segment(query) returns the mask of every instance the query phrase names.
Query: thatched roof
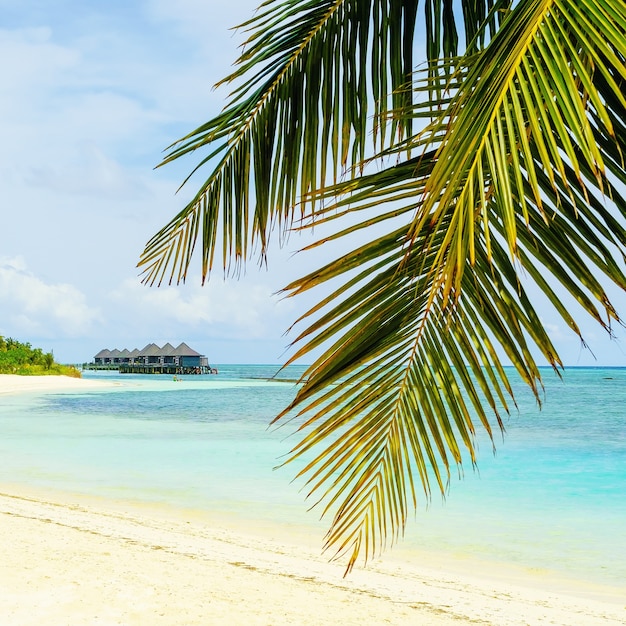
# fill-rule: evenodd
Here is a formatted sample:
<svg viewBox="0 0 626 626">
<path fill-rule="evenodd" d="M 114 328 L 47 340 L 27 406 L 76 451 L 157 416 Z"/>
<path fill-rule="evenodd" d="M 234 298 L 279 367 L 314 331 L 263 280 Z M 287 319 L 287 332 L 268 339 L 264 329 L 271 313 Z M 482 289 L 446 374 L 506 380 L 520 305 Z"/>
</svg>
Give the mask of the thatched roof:
<svg viewBox="0 0 626 626">
<path fill-rule="evenodd" d="M 139 353 L 139 356 L 160 356 L 160 347 L 153 343 L 150 343 L 143 348 Z"/>
<path fill-rule="evenodd" d="M 167 343 L 161 348 L 153 343 L 147 344 L 143 349 L 139 350 L 136 348 L 131 351 L 125 348 L 121 351 L 117 349 L 112 350 L 104 349 L 95 355 L 94 359 L 119 358 L 163 357 L 199 357 L 203 356 L 188 346 L 186 343 L 182 342 L 178 347 L 174 348 L 171 343 Z"/>
<path fill-rule="evenodd" d="M 182 342 L 175 350 L 176 356 L 202 356 L 197 352 L 189 347 L 186 343 Z"/>
<path fill-rule="evenodd" d="M 160 355 L 163 356 L 178 356 L 179 354 L 174 347 L 170 343 L 166 343 L 161 349 L 160 351 Z"/>
</svg>

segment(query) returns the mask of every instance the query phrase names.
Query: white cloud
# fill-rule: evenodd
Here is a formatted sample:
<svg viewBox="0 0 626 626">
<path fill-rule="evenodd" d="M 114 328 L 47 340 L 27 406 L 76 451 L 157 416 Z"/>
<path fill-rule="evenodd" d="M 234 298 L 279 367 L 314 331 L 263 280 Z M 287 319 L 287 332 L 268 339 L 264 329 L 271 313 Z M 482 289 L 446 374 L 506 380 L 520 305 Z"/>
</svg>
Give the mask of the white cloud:
<svg viewBox="0 0 626 626">
<path fill-rule="evenodd" d="M 212 3 L 205 0 L 178 0 L 174 3 L 170 0 L 149 0 L 148 7 L 155 19 L 168 22 L 170 27 L 175 26 L 188 36 L 196 37 L 198 42 L 210 49 L 219 50 L 219 46 L 223 46 L 225 37 L 230 37 L 234 39 L 233 48 L 243 41 L 245 33 L 233 37 L 232 29 L 253 17 L 261 4 L 260 0 L 239 0 L 235 3 Z M 213 36 L 206 36 L 209 32 Z"/>
<path fill-rule="evenodd" d="M 576 341 L 580 344 L 580 340 L 573 330 L 561 324 L 548 322 L 540 318 L 543 326 L 546 330 L 549 336 L 553 341 L 566 342 Z"/>
<path fill-rule="evenodd" d="M 0 53 L 4 59 L 12 58 L 15 62 L 3 63 L 1 68 L 2 82 L 0 86 L 0 94 L 13 96 L 1 101 L 6 106 L 12 105 L 14 110 L 19 110 L 15 105 L 20 102 L 20 96 L 40 94 L 43 89 L 55 88 L 55 83 L 61 73 L 77 66 L 80 60 L 80 51 L 57 44 L 51 40 L 52 32 L 49 26 L 11 30 L 0 29 Z M 31 103 L 33 109 L 38 107 L 40 103 L 35 101 Z"/>
<path fill-rule="evenodd" d="M 145 177 L 135 175 L 112 158 L 106 156 L 94 142 L 88 141 L 77 147 L 75 158 L 69 163 L 58 164 L 54 162 L 41 166 L 34 166 L 26 173 L 24 182 L 30 188 L 42 188 L 47 190 L 70 195 L 81 195 L 89 197 L 126 199 L 142 195 L 144 199 L 148 191 L 145 182 Z"/>
<path fill-rule="evenodd" d="M 292 307 L 291 301 L 281 300 L 272 294 L 272 289 L 266 285 L 235 282 L 214 280 L 204 287 L 197 284 L 174 287 L 146 287 L 136 279 L 127 279 L 120 287 L 110 294 L 110 301 L 119 311 L 123 310 L 126 319 L 140 320 L 144 327 L 147 325 L 154 329 L 154 335 L 175 334 L 179 328 L 195 329 L 202 328 L 206 334 L 222 338 L 255 339 L 276 335 L 276 326 L 281 325 L 281 332 L 286 330 Z"/>
<path fill-rule="evenodd" d="M 0 259 L 0 308 L 3 312 L 0 334 L 19 337 L 25 336 L 54 337 L 60 334 L 66 337 L 86 336 L 99 318 L 99 312 L 87 305 L 84 294 L 75 287 L 68 284 L 48 284 L 29 271 L 24 260 L 19 257 L 9 259 Z"/>
</svg>

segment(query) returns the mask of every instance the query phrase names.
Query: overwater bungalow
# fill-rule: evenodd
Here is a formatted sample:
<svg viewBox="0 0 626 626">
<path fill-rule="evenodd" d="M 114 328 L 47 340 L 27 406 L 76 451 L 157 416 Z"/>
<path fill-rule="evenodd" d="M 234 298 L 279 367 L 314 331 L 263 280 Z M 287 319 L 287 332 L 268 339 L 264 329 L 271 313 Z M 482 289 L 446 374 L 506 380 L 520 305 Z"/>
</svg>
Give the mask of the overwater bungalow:
<svg viewBox="0 0 626 626">
<path fill-rule="evenodd" d="M 215 369 L 210 367 L 207 357 L 190 348 L 186 343 L 182 342 L 179 346 L 175 347 L 167 342 L 162 348 L 152 342 L 142 349 L 124 350 L 114 349 L 103 349 L 94 356 L 93 363 L 83 365 L 85 369 L 117 369 L 122 373 L 144 373 L 183 374 L 197 374 L 218 373 Z"/>
</svg>

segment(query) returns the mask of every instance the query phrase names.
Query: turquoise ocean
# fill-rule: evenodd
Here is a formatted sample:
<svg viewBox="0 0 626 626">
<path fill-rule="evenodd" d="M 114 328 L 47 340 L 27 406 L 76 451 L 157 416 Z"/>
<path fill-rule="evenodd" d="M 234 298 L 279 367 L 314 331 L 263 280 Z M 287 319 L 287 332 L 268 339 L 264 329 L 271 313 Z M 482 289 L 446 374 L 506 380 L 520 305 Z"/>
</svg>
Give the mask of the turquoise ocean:
<svg viewBox="0 0 626 626">
<path fill-rule="evenodd" d="M 327 523 L 304 499 L 303 484 L 292 481 L 296 468 L 290 465 L 276 469 L 296 440 L 293 423 L 268 429 L 269 421 L 294 397 L 294 382 L 304 369 L 293 365 L 279 375 L 288 381 L 269 380 L 277 371 L 276 366 L 222 365 L 217 376 L 189 376 L 179 383 L 166 376 L 121 375 L 117 373 L 85 372 L 83 376 L 121 383 L 107 389 L 43 394 L 30 393 L 0 397 L 0 484 L 163 505 L 174 508 L 219 514 L 246 524 L 297 528 L 321 547 Z M 506 436 L 496 435 L 496 455 L 487 437 L 480 437 L 477 471 L 466 462 L 462 478 L 454 474 L 445 501 L 436 495 L 409 520 L 404 538 L 391 552 L 402 555 L 421 550 L 446 554 L 501 562 L 530 571 L 546 571 L 580 580 L 623 588 L 626 577 L 626 368 L 567 368 L 561 381 L 549 368 L 543 371 L 545 390 L 543 409 L 539 410 L 529 390 L 511 373 L 519 408 L 506 421 Z"/>
</svg>

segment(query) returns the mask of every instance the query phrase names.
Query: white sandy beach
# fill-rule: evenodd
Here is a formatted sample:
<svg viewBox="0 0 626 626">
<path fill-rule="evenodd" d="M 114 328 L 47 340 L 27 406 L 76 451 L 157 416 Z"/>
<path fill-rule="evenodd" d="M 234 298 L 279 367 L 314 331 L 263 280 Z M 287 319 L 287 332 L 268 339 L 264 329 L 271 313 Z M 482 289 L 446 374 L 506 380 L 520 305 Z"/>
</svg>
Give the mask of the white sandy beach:
<svg viewBox="0 0 626 626">
<path fill-rule="evenodd" d="M 2 374 L 0 377 L 0 395 L 30 392 L 51 392 L 68 390 L 93 389 L 111 385 L 110 381 L 87 380 L 85 379 L 66 376 L 30 376 L 10 375 Z"/>
<path fill-rule="evenodd" d="M 236 527 L 187 511 L 60 493 L 28 491 L 19 485 L 0 485 L 0 535 L 4 538 L 0 572 L 0 624 L 7 626 L 74 625 L 227 625 L 412 624 L 440 626 L 471 623 L 496 626 L 539 625 L 588 626 L 626 623 L 626 599 L 612 590 L 555 580 L 544 574 L 519 572 L 515 577 L 502 567 L 485 565 L 460 568 L 437 562 L 437 554 L 402 563 L 388 553 L 380 561 L 356 570 L 344 580 L 341 564 L 331 564 L 311 546 L 319 543 L 313 540 L 304 545 L 291 535 Z M 102 384 L 97 381 L 48 377 L 23 380 L 1 376 L 0 393 L 60 390 Z"/>
</svg>

